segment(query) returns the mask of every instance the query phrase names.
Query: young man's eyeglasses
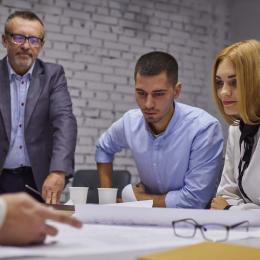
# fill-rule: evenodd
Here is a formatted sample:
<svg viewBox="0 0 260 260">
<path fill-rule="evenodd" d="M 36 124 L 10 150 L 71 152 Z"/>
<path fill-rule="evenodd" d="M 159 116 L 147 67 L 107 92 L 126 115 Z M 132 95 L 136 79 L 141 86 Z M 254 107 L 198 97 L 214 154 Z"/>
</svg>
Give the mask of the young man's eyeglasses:
<svg viewBox="0 0 260 260">
<path fill-rule="evenodd" d="M 28 42 L 31 46 L 36 47 L 40 46 L 43 42 L 44 40 L 45 39 L 34 36 L 27 36 L 19 34 L 9 33 L 10 32 L 6 33 L 11 37 L 12 42 L 15 44 L 24 44 L 28 39 Z"/>
</svg>

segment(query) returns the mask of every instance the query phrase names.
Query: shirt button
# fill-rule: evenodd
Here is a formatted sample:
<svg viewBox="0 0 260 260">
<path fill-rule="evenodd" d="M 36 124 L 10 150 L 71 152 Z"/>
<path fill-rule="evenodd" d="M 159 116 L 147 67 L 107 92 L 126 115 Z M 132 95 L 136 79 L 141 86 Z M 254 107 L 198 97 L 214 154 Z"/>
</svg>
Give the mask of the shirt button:
<svg viewBox="0 0 260 260">
<path fill-rule="evenodd" d="M 22 101 L 21 106 L 24 106 L 24 103 Z"/>
<path fill-rule="evenodd" d="M 22 145 L 21 146 L 20 144 L 19 149 L 22 149 Z"/>
<path fill-rule="evenodd" d="M 24 84 L 24 81 L 21 81 L 21 84 Z"/>
<path fill-rule="evenodd" d="M 19 124 L 20 129 L 22 126 L 22 124 Z"/>
</svg>

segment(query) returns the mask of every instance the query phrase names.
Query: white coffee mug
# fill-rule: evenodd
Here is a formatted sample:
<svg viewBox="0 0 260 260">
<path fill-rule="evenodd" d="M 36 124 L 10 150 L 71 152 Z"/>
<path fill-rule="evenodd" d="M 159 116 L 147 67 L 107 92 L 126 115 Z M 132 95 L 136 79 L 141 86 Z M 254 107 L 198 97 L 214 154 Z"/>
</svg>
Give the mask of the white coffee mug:
<svg viewBox="0 0 260 260">
<path fill-rule="evenodd" d="M 88 191 L 88 187 L 69 187 L 70 195 L 70 200 L 72 201 L 74 205 L 77 204 L 86 204 Z"/>
<path fill-rule="evenodd" d="M 98 194 L 99 200 L 99 204 L 111 204 L 116 203 L 117 195 L 117 190 L 119 189 L 115 188 L 98 188 Z"/>
</svg>

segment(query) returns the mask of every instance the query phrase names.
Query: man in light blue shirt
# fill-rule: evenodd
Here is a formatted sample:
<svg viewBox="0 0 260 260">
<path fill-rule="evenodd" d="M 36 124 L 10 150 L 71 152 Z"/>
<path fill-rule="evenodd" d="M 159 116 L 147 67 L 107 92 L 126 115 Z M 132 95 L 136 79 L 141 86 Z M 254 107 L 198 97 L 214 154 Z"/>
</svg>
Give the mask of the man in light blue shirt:
<svg viewBox="0 0 260 260">
<path fill-rule="evenodd" d="M 100 138 L 97 144 L 96 159 L 100 180 L 102 187 L 112 187 L 112 164 L 115 154 L 123 149 L 130 149 L 135 160 L 141 183 L 133 187 L 135 195 L 138 200 L 153 199 L 154 206 L 161 207 L 184 208 L 205 208 L 215 194 L 219 178 L 223 146 L 223 138 L 220 124 L 216 119 L 201 109 L 182 104 L 175 101 L 181 91 L 181 84 L 178 80 L 178 65 L 173 56 L 163 52 L 151 52 L 140 57 L 135 68 L 135 95 L 139 109 L 134 109 L 127 112 L 106 131 Z"/>
</svg>

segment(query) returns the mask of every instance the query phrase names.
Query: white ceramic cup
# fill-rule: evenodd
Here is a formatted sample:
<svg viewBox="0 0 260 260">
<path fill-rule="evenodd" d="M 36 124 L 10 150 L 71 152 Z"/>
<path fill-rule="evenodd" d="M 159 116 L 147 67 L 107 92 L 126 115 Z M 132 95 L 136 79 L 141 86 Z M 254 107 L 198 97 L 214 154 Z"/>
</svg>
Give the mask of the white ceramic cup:
<svg viewBox="0 0 260 260">
<path fill-rule="evenodd" d="M 98 194 L 99 200 L 99 204 L 111 204 L 116 203 L 117 195 L 117 190 L 119 189 L 115 188 L 98 188 Z"/>
<path fill-rule="evenodd" d="M 77 204 L 86 204 L 88 191 L 88 187 L 69 187 L 70 195 L 70 200 L 72 201 L 74 205 Z"/>
</svg>

